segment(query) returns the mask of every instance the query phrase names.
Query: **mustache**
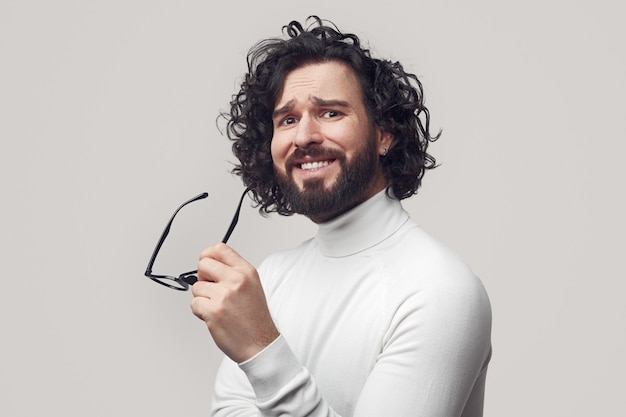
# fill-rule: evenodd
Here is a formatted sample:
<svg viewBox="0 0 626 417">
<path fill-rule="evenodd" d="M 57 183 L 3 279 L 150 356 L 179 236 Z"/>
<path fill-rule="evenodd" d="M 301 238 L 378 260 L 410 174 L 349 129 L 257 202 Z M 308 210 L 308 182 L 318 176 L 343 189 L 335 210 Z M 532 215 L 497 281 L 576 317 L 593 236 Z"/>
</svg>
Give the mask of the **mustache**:
<svg viewBox="0 0 626 417">
<path fill-rule="evenodd" d="M 294 165 L 296 161 L 307 157 L 328 159 L 332 159 L 343 160 L 345 156 L 340 152 L 335 150 L 324 148 L 323 146 L 315 144 L 311 144 L 305 148 L 296 148 L 286 161 L 288 168 Z"/>
</svg>

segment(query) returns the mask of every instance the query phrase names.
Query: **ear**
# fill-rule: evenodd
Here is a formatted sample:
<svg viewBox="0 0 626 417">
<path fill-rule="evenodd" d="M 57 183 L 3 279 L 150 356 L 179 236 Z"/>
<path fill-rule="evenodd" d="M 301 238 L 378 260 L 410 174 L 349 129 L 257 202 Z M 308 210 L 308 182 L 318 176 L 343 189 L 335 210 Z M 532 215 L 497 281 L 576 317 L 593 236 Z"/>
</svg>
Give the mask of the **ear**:
<svg viewBox="0 0 626 417">
<path fill-rule="evenodd" d="M 388 152 L 392 145 L 394 137 L 392 133 L 378 129 L 377 135 L 378 151 L 379 156 L 386 156 Z"/>
</svg>

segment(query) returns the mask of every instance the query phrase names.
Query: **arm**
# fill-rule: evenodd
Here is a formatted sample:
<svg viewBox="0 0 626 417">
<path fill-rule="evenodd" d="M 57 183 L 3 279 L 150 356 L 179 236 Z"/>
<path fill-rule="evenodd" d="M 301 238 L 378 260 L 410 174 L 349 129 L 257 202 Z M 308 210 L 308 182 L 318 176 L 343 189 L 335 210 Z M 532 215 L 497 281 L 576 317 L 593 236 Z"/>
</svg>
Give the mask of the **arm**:
<svg viewBox="0 0 626 417">
<path fill-rule="evenodd" d="M 477 280 L 469 279 L 464 287 L 457 281 L 425 290 L 406 298 L 391 312 L 381 350 L 359 396 L 353 416 L 365 417 L 385 415 L 404 416 L 457 416 L 470 417 L 482 415 L 482 392 L 489 352 L 490 314 L 488 299 Z M 217 376 L 214 402 L 216 416 L 245 415 L 277 415 L 281 412 L 291 415 L 333 416 L 337 414 L 322 398 L 313 378 L 291 351 L 285 339 L 281 337 L 273 344 L 248 361 L 238 365 L 226 359 Z M 337 374 L 337 384 L 352 384 L 345 375 Z M 235 410 L 247 409 L 249 414 L 230 414 Z"/>
<path fill-rule="evenodd" d="M 298 362 L 288 345 L 279 334 L 271 317 L 257 271 L 231 248 L 223 244 L 219 244 L 202 251 L 198 268 L 198 280 L 192 288 L 194 298 L 191 305 L 193 313 L 205 322 L 216 344 L 227 355 L 220 368 L 216 382 L 216 402 L 221 405 L 213 411 L 214 415 L 226 415 L 255 416 L 261 410 L 267 415 L 292 415 L 309 414 L 306 409 L 327 408 L 309 374 Z M 295 394 L 296 401 L 286 399 Z M 228 387 L 226 391 L 219 390 L 221 386 Z M 246 371 L 247 378 L 240 371 Z M 255 388 L 252 392 L 250 381 Z"/>
<path fill-rule="evenodd" d="M 282 335 L 269 346 L 252 359 L 238 365 L 226 357 L 221 365 L 216 378 L 214 396 L 212 402 L 211 415 L 216 417 L 249 416 L 338 416 L 320 395 L 317 387 L 309 372 L 299 364 Z"/>
<path fill-rule="evenodd" d="M 453 416 L 472 417 L 482 416 L 482 405 L 486 372 L 490 356 L 491 311 L 488 299 L 481 284 L 473 279 L 462 283 L 457 281 L 429 288 L 406 299 L 395 311 L 386 335 L 382 351 L 361 393 L 354 416 L 394 415 L 400 416 L 449 417 Z"/>
</svg>

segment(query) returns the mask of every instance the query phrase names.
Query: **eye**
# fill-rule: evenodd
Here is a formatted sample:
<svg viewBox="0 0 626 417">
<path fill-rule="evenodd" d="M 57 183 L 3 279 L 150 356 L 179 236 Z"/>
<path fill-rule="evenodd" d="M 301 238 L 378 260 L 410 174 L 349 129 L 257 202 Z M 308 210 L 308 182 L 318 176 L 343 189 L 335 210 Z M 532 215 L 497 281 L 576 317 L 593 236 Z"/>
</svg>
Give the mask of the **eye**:
<svg viewBox="0 0 626 417">
<path fill-rule="evenodd" d="M 285 117 L 280 121 L 280 125 L 283 126 L 290 125 L 296 123 L 296 119 L 293 117 Z"/>
<path fill-rule="evenodd" d="M 328 110 L 323 112 L 322 117 L 327 119 L 337 117 L 340 115 L 340 112 L 332 110 Z"/>
</svg>

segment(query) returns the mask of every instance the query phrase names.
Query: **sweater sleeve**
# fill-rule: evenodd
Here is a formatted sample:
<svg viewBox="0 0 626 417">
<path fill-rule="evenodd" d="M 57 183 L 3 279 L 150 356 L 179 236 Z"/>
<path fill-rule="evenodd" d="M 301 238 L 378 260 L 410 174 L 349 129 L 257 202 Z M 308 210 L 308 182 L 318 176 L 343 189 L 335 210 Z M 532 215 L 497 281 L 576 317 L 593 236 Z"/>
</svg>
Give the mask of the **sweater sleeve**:
<svg viewBox="0 0 626 417">
<path fill-rule="evenodd" d="M 238 365 L 226 358 L 219 371 L 215 389 L 213 415 L 218 416 L 337 416 L 320 395 L 313 379 L 307 369 L 301 366 L 283 337 L 279 336 L 273 343 L 254 357 Z M 236 391 L 233 383 L 238 383 Z"/>
</svg>

